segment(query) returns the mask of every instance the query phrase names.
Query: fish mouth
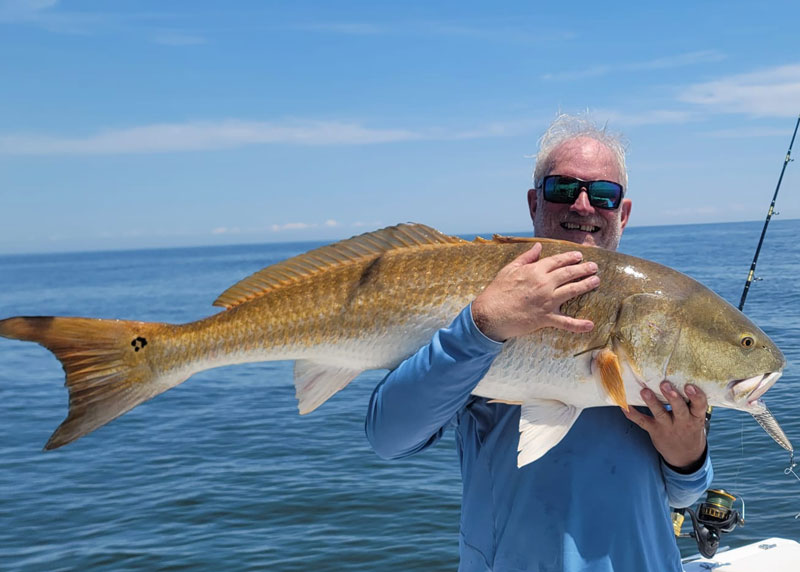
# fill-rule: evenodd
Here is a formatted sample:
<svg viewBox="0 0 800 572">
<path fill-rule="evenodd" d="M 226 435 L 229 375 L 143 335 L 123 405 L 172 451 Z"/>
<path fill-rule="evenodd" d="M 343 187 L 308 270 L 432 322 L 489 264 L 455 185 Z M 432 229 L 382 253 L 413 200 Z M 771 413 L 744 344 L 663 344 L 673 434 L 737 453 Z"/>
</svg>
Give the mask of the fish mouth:
<svg viewBox="0 0 800 572">
<path fill-rule="evenodd" d="M 728 383 L 728 399 L 734 403 L 739 403 L 745 400 L 748 407 L 754 406 L 762 395 L 775 383 L 782 374 L 782 370 L 775 372 L 770 372 L 758 375 L 745 379 L 734 380 Z"/>
<path fill-rule="evenodd" d="M 563 222 L 559 224 L 564 230 L 571 231 L 578 231 L 592 233 L 598 232 L 601 228 L 598 226 L 586 224 L 581 224 L 570 222 Z"/>
</svg>

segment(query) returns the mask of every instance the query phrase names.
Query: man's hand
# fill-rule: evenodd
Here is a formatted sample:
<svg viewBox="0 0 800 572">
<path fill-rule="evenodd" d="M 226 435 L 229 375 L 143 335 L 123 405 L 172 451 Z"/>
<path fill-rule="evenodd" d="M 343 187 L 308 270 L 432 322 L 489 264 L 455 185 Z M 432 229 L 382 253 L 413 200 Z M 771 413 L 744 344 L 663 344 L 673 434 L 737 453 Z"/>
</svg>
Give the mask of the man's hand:
<svg viewBox="0 0 800 572">
<path fill-rule="evenodd" d="M 476 325 L 487 337 L 500 341 L 530 333 L 545 327 L 554 327 L 578 333 L 592 331 L 593 325 L 592 321 L 572 318 L 560 314 L 559 309 L 564 302 L 592 290 L 598 286 L 597 265 L 592 262 L 581 263 L 583 254 L 576 251 L 559 254 L 539 260 L 542 248 L 541 243 L 536 243 L 533 247 L 503 268 L 472 304 L 472 315 Z"/>
<path fill-rule="evenodd" d="M 705 416 L 708 403 L 704 392 L 694 385 L 686 385 L 685 391 L 690 403 L 687 404 L 670 382 L 665 381 L 661 383 L 661 392 L 667 399 L 672 409 L 671 413 L 665 408 L 650 389 L 643 389 L 640 394 L 654 416 L 650 417 L 631 407 L 625 414 L 627 418 L 649 433 L 654 446 L 668 464 L 687 472 L 697 469 L 706 447 Z"/>
</svg>

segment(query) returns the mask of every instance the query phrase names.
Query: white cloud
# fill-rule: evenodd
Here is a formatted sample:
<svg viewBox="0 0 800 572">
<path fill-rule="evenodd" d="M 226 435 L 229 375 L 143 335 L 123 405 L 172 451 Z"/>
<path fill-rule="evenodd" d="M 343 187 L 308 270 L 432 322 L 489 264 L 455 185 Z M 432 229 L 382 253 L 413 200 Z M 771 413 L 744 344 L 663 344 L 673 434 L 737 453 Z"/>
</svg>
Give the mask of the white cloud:
<svg viewBox="0 0 800 572">
<path fill-rule="evenodd" d="M 464 24 L 460 22 L 433 21 L 415 23 L 409 28 L 409 32 L 433 36 L 464 38 L 479 41 L 522 43 L 527 44 L 551 41 L 555 38 L 561 39 L 565 36 L 561 30 L 554 31 L 538 30 L 534 33 L 527 27 L 515 25 L 500 21 L 481 22 L 476 25 Z"/>
<path fill-rule="evenodd" d="M 211 230 L 211 235 L 234 234 L 239 234 L 241 231 L 239 227 L 230 227 L 232 228 L 224 227 L 217 227 Z"/>
<path fill-rule="evenodd" d="M 282 225 L 276 224 L 271 225 L 270 229 L 274 232 L 279 232 L 289 230 L 304 230 L 317 227 L 318 226 L 316 223 L 294 222 L 288 222 L 290 223 L 280 224 Z"/>
<path fill-rule="evenodd" d="M 61 9 L 59 0 L 0 0 L 0 23 L 10 23 L 32 25 L 52 32 L 70 34 L 86 34 L 99 30 L 106 30 L 122 19 L 119 15 L 108 13 L 81 11 L 68 12 Z"/>
<path fill-rule="evenodd" d="M 552 81 L 569 81 L 605 75 L 612 72 L 613 67 L 608 65 L 598 65 L 580 70 L 562 72 L 548 73 L 541 76 L 541 80 Z"/>
<path fill-rule="evenodd" d="M 484 125 L 477 128 L 453 132 L 442 130 L 431 130 L 426 134 L 426 138 L 431 139 L 445 139 L 454 140 L 475 139 L 493 137 L 513 136 L 537 130 L 541 128 L 543 124 L 542 120 L 531 120 L 523 118 L 512 122 L 492 122 Z"/>
<path fill-rule="evenodd" d="M 56 5 L 59 0 L 0 0 L 0 21 L 10 22 L 17 21 L 29 21 L 34 20 L 40 16 L 45 12 Z"/>
<path fill-rule="evenodd" d="M 694 205 L 690 207 L 686 207 L 673 209 L 666 209 L 662 211 L 662 215 L 668 217 L 697 219 L 698 217 L 707 219 L 716 218 L 721 220 L 733 216 L 739 216 L 744 213 L 752 214 L 752 209 L 745 204 L 737 203 L 731 203 L 723 206 L 715 205 Z"/>
<path fill-rule="evenodd" d="M 658 58 L 644 62 L 627 64 L 623 69 L 630 70 L 649 70 L 675 68 L 706 63 L 712 63 L 720 61 L 726 58 L 726 55 L 716 50 L 705 50 Z"/>
<path fill-rule="evenodd" d="M 592 116 L 609 122 L 612 127 L 623 126 L 627 127 L 636 126 L 666 124 L 685 123 L 698 118 L 698 114 L 692 111 L 674 110 L 666 110 L 660 109 L 632 112 L 614 110 L 600 109 L 591 111 Z"/>
<path fill-rule="evenodd" d="M 742 138 L 765 137 L 789 137 L 791 130 L 785 128 L 754 127 L 750 128 L 739 128 L 723 129 L 705 132 L 700 134 L 706 137 L 717 138 Z"/>
<path fill-rule="evenodd" d="M 505 136 L 526 131 L 531 128 L 531 122 L 496 123 L 470 130 L 461 131 L 439 128 L 421 130 L 372 128 L 353 123 L 333 121 L 299 121 L 280 123 L 234 120 L 213 122 L 173 123 L 147 125 L 106 131 L 80 137 L 75 137 L 39 134 L 0 134 L 0 155 L 99 155 L 201 151 L 239 147 L 258 144 L 285 144 L 318 146 L 337 145 L 358 145 L 425 140 L 453 140 Z"/>
<path fill-rule="evenodd" d="M 94 3 L 104 11 L 82 8 L 74 9 L 75 2 L 64 3 L 59 0 L 0 0 L 0 23 L 7 23 L 33 26 L 51 32 L 63 34 L 91 35 L 129 33 L 133 31 L 146 36 L 157 43 L 172 45 L 183 45 L 204 43 L 204 39 L 198 36 L 177 31 L 171 33 L 150 29 L 150 23 L 155 22 L 161 27 L 164 21 L 176 20 L 175 13 L 152 11 L 148 12 L 118 11 L 113 10 L 113 2 Z"/>
<path fill-rule="evenodd" d="M 230 120 L 230 121 L 175 124 L 158 124 L 107 131 L 82 137 L 65 137 L 46 135 L 24 134 L 0 135 L 0 155 L 90 155 L 140 153 L 156 153 L 205 150 L 229 148 L 255 144 L 282 143 L 305 145 L 329 145 L 382 143 L 422 138 L 419 134 L 407 130 L 387 129 L 372 129 L 351 123 L 329 122 L 304 122 L 292 124 L 281 124 Z"/>
<path fill-rule="evenodd" d="M 380 223 L 354 223 L 347 225 L 339 221 L 332 219 L 328 219 L 323 222 L 313 222 L 293 221 L 289 222 L 272 224 L 266 227 L 251 228 L 229 227 L 222 226 L 212 229 L 211 233 L 215 235 L 232 234 L 261 234 L 267 231 L 275 233 L 290 231 L 303 231 L 317 229 L 321 231 L 348 226 L 371 226 L 375 228 L 379 227 Z"/>
<path fill-rule="evenodd" d="M 287 26 L 292 30 L 338 34 L 352 36 L 415 36 L 456 37 L 488 41 L 495 41 L 525 43 L 550 41 L 554 38 L 563 39 L 572 34 L 561 30 L 550 32 L 539 30 L 534 34 L 528 28 L 501 23 L 482 22 L 478 25 L 466 25 L 462 23 L 434 20 L 396 20 L 388 23 L 354 22 L 311 22 Z"/>
<path fill-rule="evenodd" d="M 646 71 L 681 67 L 700 64 L 717 62 L 725 58 L 724 54 L 715 50 L 705 50 L 658 58 L 646 61 L 603 65 L 598 65 L 578 70 L 544 74 L 542 80 L 559 81 L 568 81 L 602 76 L 617 72 Z"/>
<path fill-rule="evenodd" d="M 762 70 L 750 73 L 734 75 L 711 81 L 690 86 L 680 94 L 679 99 L 686 102 L 704 106 L 715 112 L 745 113 L 760 116 L 784 117 L 797 115 L 800 110 L 800 64 L 792 64 Z"/>
</svg>

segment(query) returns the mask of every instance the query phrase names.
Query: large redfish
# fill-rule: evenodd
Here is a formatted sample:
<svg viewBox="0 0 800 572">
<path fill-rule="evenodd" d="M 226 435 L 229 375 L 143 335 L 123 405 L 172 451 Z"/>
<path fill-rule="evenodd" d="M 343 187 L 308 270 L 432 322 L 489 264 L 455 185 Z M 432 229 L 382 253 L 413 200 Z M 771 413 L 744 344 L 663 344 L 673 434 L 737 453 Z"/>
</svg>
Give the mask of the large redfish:
<svg viewBox="0 0 800 572">
<path fill-rule="evenodd" d="M 137 405 L 177 385 L 201 370 L 239 363 L 272 360 L 295 360 L 294 381 L 301 414 L 310 413 L 364 370 L 393 368 L 426 343 L 481 291 L 501 269 L 536 242 L 543 243 L 542 257 L 576 249 L 599 266 L 600 287 L 562 305 L 564 315 L 593 320 L 595 327 L 590 333 L 576 334 L 550 328 L 508 341 L 474 394 L 521 406 L 519 465 L 534 461 L 559 442 L 585 407 L 643 405 L 638 392 L 646 385 L 661 397 L 659 383 L 668 378 L 681 393 L 688 382 L 702 387 L 712 405 L 744 410 L 756 415 L 766 411 L 759 398 L 780 376 L 786 360 L 774 343 L 739 311 L 697 281 L 662 265 L 611 251 L 552 240 L 499 237 L 469 242 L 418 224 L 402 224 L 335 243 L 270 266 L 232 286 L 214 302 L 226 310 L 195 322 L 182 325 L 66 317 L 15 317 L 0 321 L 1 336 L 37 342 L 51 350 L 63 364 L 69 396 L 69 414 L 47 442 L 46 449 L 57 448 L 89 433 Z"/>
</svg>

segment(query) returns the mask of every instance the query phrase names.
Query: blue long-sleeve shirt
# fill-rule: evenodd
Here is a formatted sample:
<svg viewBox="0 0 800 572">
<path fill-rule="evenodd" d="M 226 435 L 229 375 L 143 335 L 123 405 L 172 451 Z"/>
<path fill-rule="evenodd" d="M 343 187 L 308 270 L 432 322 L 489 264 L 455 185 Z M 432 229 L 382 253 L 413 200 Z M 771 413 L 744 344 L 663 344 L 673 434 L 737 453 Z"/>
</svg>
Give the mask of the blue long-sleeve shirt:
<svg viewBox="0 0 800 572">
<path fill-rule="evenodd" d="M 454 425 L 462 475 L 463 491 L 460 531 L 460 572 L 487 571 L 681 571 L 680 555 L 673 537 L 669 506 L 690 507 L 711 483 L 713 473 L 708 454 L 698 472 L 682 475 L 666 465 L 652 445 L 648 434 L 630 421 L 615 407 L 597 407 L 584 410 L 563 440 L 540 459 L 519 469 L 516 465 L 520 407 L 494 403 L 470 394 L 502 349 L 502 344 L 485 337 L 475 325 L 468 305 L 449 327 L 436 332 L 431 342 L 395 369 L 377 386 L 372 396 L 365 424 L 367 436 L 375 451 L 383 458 L 402 458 L 433 445 L 450 425 Z"/>
</svg>

